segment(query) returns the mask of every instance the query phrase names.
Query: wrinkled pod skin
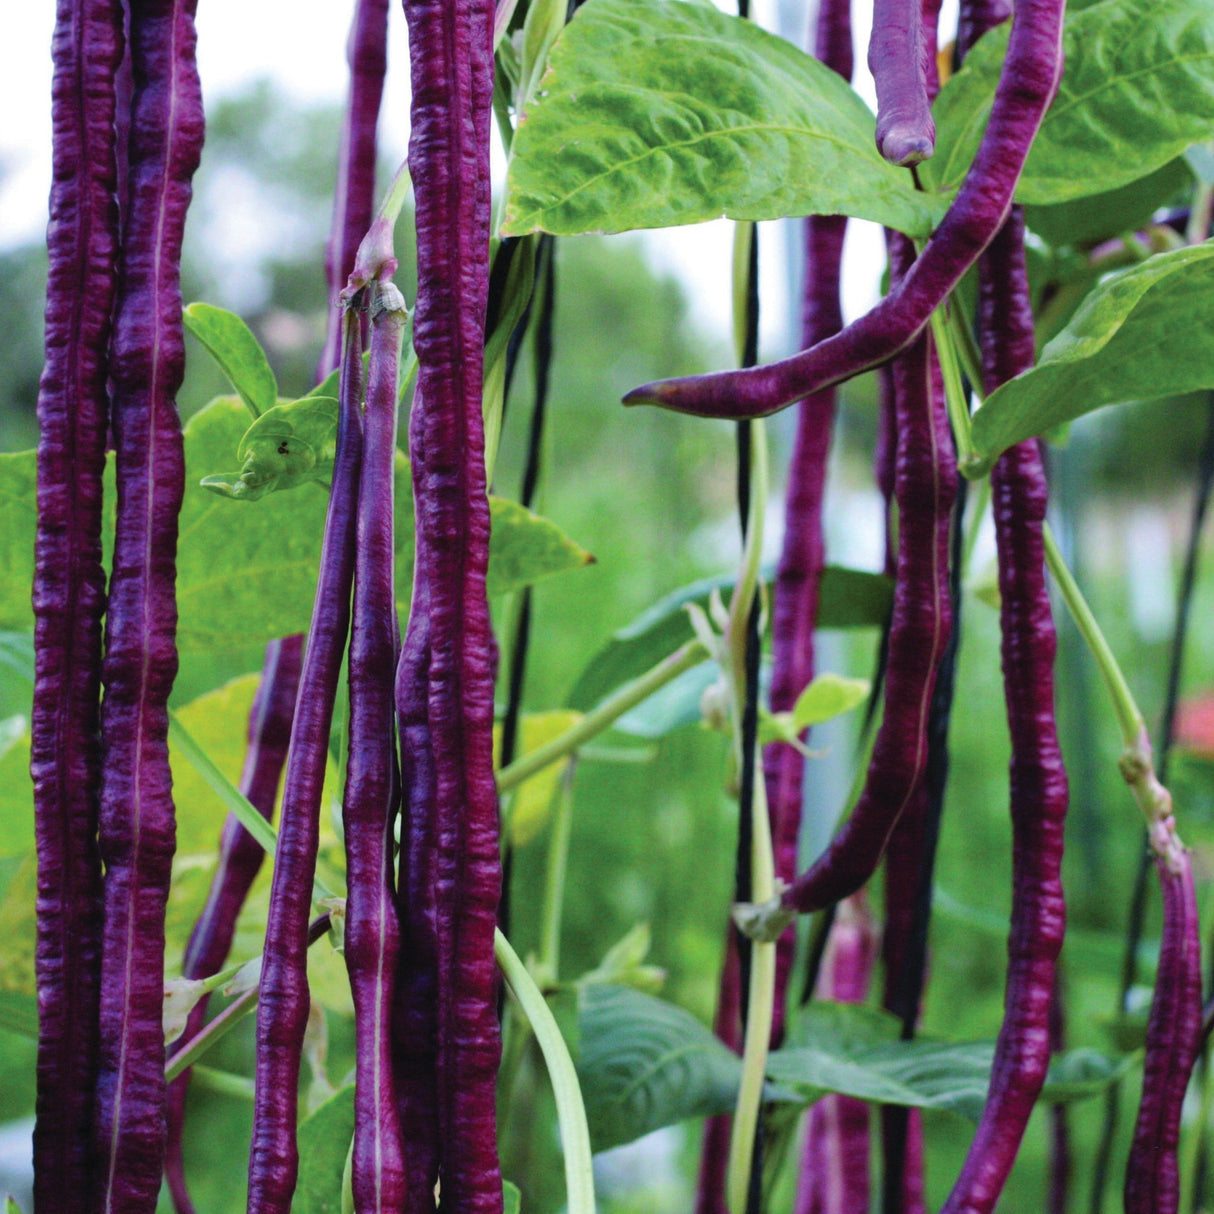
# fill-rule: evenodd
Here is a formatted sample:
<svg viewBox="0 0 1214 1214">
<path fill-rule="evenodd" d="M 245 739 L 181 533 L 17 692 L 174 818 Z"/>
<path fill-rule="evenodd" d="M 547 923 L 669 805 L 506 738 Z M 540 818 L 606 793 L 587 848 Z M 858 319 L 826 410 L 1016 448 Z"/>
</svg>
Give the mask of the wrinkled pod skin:
<svg viewBox="0 0 1214 1214">
<path fill-rule="evenodd" d="M 203 140 L 203 108 L 195 61 L 194 0 L 158 0 L 132 7 L 130 14 L 131 101 L 119 289 L 111 346 L 112 415 L 117 489 L 114 554 L 109 584 L 101 714 L 103 764 L 98 838 L 105 874 L 94 1172 L 90 1189 L 94 1210 L 127 1214 L 154 1210 L 161 1184 L 166 1138 L 165 1052 L 162 1022 L 165 916 L 176 836 L 167 743 L 167 700 L 177 671 L 175 569 L 178 518 L 184 489 L 184 454 L 175 397 L 185 371 L 179 269 L 185 219 Z"/>
</svg>

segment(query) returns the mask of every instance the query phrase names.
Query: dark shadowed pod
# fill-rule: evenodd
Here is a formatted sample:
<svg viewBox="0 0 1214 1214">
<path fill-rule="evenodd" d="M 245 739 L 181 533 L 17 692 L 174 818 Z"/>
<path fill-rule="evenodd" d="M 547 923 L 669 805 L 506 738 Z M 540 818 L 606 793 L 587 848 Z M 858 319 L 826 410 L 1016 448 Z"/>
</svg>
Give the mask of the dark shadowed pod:
<svg viewBox="0 0 1214 1214">
<path fill-rule="evenodd" d="M 391 281 L 375 281 L 368 289 L 371 334 L 364 432 L 364 455 L 359 488 L 356 556 L 349 661 L 349 753 L 343 811 L 348 889 L 344 949 L 355 1009 L 356 1055 L 355 1124 L 351 1175 L 355 1207 L 367 1214 L 388 1214 L 404 1207 L 407 1178 L 392 1064 L 391 1029 L 399 938 L 395 896 L 393 831 L 401 794 L 396 749 L 394 682 L 399 632 L 396 617 L 394 573 L 394 483 L 398 371 L 405 319 L 404 300 Z"/>
<path fill-rule="evenodd" d="M 361 325 L 352 305 L 345 316 L 337 447 L 316 592 L 289 747 L 260 984 L 257 1024 L 257 1060 L 253 1136 L 250 1158 L 248 1211 L 252 1214 L 287 1214 L 299 1170 L 296 1137 L 297 1090 L 309 1001 L 306 971 L 308 922 L 319 839 L 319 814 L 333 708 L 349 626 L 359 474 L 362 454 L 361 406 L 363 391 Z"/>
<path fill-rule="evenodd" d="M 175 397 L 185 371 L 179 272 L 184 222 L 203 142 L 203 111 L 196 62 L 193 0 L 158 0 L 133 6 L 129 15 L 133 89 L 119 293 L 111 344 L 112 422 L 116 459 L 117 504 L 113 563 L 109 586 L 101 716 L 103 761 L 98 839 L 105 871 L 105 922 L 102 960 L 93 1208 L 99 1211 L 153 1211 L 162 1177 L 166 1129 L 165 1051 L 162 1024 L 165 918 L 176 832 L 167 744 L 167 701 L 177 669 L 175 570 L 177 523 L 184 487 L 183 444 Z"/>
<path fill-rule="evenodd" d="M 100 768 L 98 713 L 105 576 L 101 563 L 101 496 L 108 409 L 106 386 L 111 315 L 117 286 L 118 212 L 115 203 L 115 77 L 123 56 L 122 13 L 117 0 L 59 0 L 53 44 L 53 175 L 48 233 L 49 271 L 46 308 L 45 363 L 38 398 L 38 515 L 33 598 L 36 658 L 31 752 L 38 868 L 36 972 L 40 1030 L 37 1069 L 37 1117 L 34 1135 L 35 1196 L 39 1210 L 51 1214 L 73 1210 L 87 1189 L 91 1170 L 101 939 L 101 870 L 96 841 Z"/>
<path fill-rule="evenodd" d="M 1037 442 L 1032 439 L 1005 452 L 992 472 L 992 503 L 999 559 L 1003 674 L 1011 744 L 1010 795 L 1013 839 L 1013 894 L 1004 1022 L 997 1042 L 987 1103 L 959 1178 L 944 1208 L 949 1214 L 988 1214 L 999 1198 L 1046 1075 L 1050 1054 L 1050 1011 L 1057 959 L 1066 925 L 1061 873 L 1067 785 L 1054 717 L 1053 673 L 1056 639 L 1046 583 L 1042 532 L 1048 492 Z M 1024 262 L 1022 217 L 1016 209 L 980 265 L 982 368 L 988 391 L 1033 364 L 1034 334 Z"/>
<path fill-rule="evenodd" d="M 240 790 L 264 818 L 271 819 L 288 748 L 303 652 L 303 637 L 298 635 L 272 641 L 267 645 L 260 682 L 249 716 L 246 757 L 240 784 Z M 233 815 L 229 813 L 221 833 L 218 862 L 206 902 L 190 937 L 182 967 L 183 978 L 198 979 L 217 974 L 228 957 L 240 913 L 265 857 L 265 851 Z M 189 1074 L 188 1069 L 170 1085 L 168 1097 L 168 1141 L 165 1172 L 177 1214 L 192 1214 L 193 1208 L 185 1182 L 182 1139 Z M 209 1000 L 204 997 L 192 1010 L 177 1046 L 184 1045 L 202 1029 Z"/>
<path fill-rule="evenodd" d="M 426 708 L 433 781 L 433 804 L 420 806 L 414 789 L 403 790 L 410 812 L 432 817 L 434 937 L 437 969 L 437 1096 L 442 1204 L 479 1214 L 501 1211 L 502 1189 L 496 1154 L 495 1082 L 500 1053 L 493 940 L 501 882 L 497 801 L 492 758 L 493 690 L 496 656 L 486 600 L 489 518 L 485 480 L 482 408 L 482 355 L 487 295 L 490 212 L 489 133 L 492 92 L 492 5 L 485 0 L 407 0 L 413 91 L 409 165 L 416 192 L 418 282 L 413 339 L 420 367 L 410 435 L 417 533 L 417 582 L 425 588 L 424 605 L 415 600 L 409 626 L 428 629 Z"/>
</svg>

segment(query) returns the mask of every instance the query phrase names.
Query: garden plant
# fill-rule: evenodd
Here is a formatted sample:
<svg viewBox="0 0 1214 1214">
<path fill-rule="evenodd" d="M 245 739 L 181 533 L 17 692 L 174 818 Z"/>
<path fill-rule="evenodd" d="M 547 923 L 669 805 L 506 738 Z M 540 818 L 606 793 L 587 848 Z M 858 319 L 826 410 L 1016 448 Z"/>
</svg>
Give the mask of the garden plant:
<svg viewBox="0 0 1214 1214">
<path fill-rule="evenodd" d="M 1166 787 L 1214 447 L 1201 456 L 1155 746 L 1124 631 L 1090 606 L 1057 516 L 1068 438 L 1096 409 L 1214 393 L 1214 8 L 1205 0 L 964 0 L 946 21 L 937 0 L 873 0 L 867 56 L 877 113 L 855 92 L 852 0 L 820 0 L 798 15 L 809 50 L 704 0 L 405 0 L 412 102 L 408 159 L 390 176 L 377 171 L 377 133 L 387 61 L 388 0 L 355 0 L 325 282 L 331 305 L 313 387 L 287 397 L 253 328 L 229 309 L 181 296 L 182 243 L 205 129 L 192 0 L 56 0 L 48 276 L 37 451 L 0 454 L 0 648 L 6 697 L 31 706 L 1 723 L 0 1026 L 37 1042 L 32 1205 L 39 1214 L 176 1210 L 447 1212 L 694 1208 L 698 1214 L 1052 1210 L 1160 1214 L 1209 1208 L 1212 1081 L 1202 1057 L 1214 1007 L 1201 966 L 1209 863 L 1181 839 L 1208 835 L 1208 813 Z M 626 426 L 661 408 L 726 449 L 741 554 L 704 581 L 672 585 L 614 634 L 584 636 L 559 698 L 538 710 L 527 680 L 566 643 L 544 624 L 543 595 L 591 576 L 592 554 L 541 508 L 564 463 L 597 474 L 554 430 L 552 393 L 569 238 L 700 223 L 732 220 L 733 366 L 630 385 Z M 709 929 L 717 950 L 678 962 L 716 999 L 712 1030 L 661 987 L 678 940 L 653 939 L 641 914 L 578 971 L 568 965 L 569 916 L 621 881 L 606 855 L 578 860 L 577 793 L 592 768 L 634 766 L 716 788 L 707 849 L 730 887 Z M 949 780 L 969 760 L 955 738 L 1001 685 L 998 810 L 1010 808 L 999 855 L 964 855 L 984 907 L 939 906 L 938 851 L 973 830 Z M 880 572 L 827 563 L 841 397 L 863 376 L 885 555 Z M 1068 939 L 1063 859 L 1069 803 L 1099 788 L 1103 827 L 1134 861 L 1095 877 L 1117 934 L 1101 945 L 1119 977 L 1086 986 L 1091 930 Z M 939 947 L 942 912 L 1007 945 L 996 1039 L 964 1039 L 965 998 L 923 1020 L 950 960 Z M 595 1153 L 682 1125 L 683 1197 L 596 1195 Z M 779 220 L 795 220 L 800 349 L 773 362 L 760 349 L 760 247 Z M 1109 732 L 1117 783 L 1072 778 L 1057 633 L 1069 618 L 1094 679 L 1080 711 Z M 880 302 L 845 324 L 840 297 L 848 219 L 882 225 L 889 265 Z M 231 387 L 182 423 L 176 403 L 188 351 Z M 965 652 L 994 606 L 1000 639 L 981 686 Z M 851 674 L 818 668 L 825 633 L 850 637 Z M 1035 1128 L 1036 1197 L 1016 1196 L 1013 1168 Z M 241 1175 L 221 1201 L 198 1159 L 210 1134 L 225 1144 L 206 1166 Z M 680 770 L 666 742 L 695 728 L 697 773 Z M 828 757 L 853 784 L 837 805 L 821 794 Z M 621 479 L 611 527 L 640 525 Z M 243 1109 L 240 1135 L 219 1131 L 224 1100 Z M 996 563 L 984 581 L 977 553 L 991 530 Z"/>
</svg>

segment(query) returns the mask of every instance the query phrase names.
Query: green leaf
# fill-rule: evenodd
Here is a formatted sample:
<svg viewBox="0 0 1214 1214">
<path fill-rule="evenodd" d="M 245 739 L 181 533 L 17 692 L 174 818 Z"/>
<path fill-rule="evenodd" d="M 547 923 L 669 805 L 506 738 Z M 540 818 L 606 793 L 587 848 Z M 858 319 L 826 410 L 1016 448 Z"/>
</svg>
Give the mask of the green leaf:
<svg viewBox="0 0 1214 1214">
<path fill-rule="evenodd" d="M 554 796 L 561 778 L 570 761 L 567 757 L 546 767 L 516 788 L 510 800 L 509 815 L 509 831 L 514 847 L 524 847 L 538 835 L 549 819 Z M 583 715 L 570 710 L 555 710 L 547 712 L 524 715 L 521 720 L 516 758 L 520 758 L 550 741 L 574 726 Z M 493 734 L 495 763 L 500 765 L 501 725 L 495 724 Z"/>
<path fill-rule="evenodd" d="M 32 629 L 31 595 L 34 567 L 34 541 L 37 505 L 36 486 L 36 452 L 30 451 L 0 454 L 0 628 L 18 630 Z"/>
<path fill-rule="evenodd" d="M 521 1193 L 517 1186 L 503 1179 L 503 1214 L 520 1214 L 521 1206 Z"/>
<path fill-rule="evenodd" d="M 486 582 L 487 592 L 491 597 L 517 590 L 550 576 L 592 563 L 592 555 L 568 538 L 556 524 L 530 511 L 518 503 L 500 498 L 490 497 L 491 524 L 489 564 Z"/>
<path fill-rule="evenodd" d="M 874 117 L 844 80 L 787 41 L 706 5 L 646 0 L 588 0 L 553 46 L 537 99 L 528 105 L 513 140 L 503 234 L 519 235 L 542 230 L 561 235 L 688 224 L 719 218 L 759 220 L 814 213 L 842 213 L 872 220 L 917 236 L 929 234 L 939 214 L 936 201 L 916 192 L 910 175 L 884 162 L 874 146 Z"/>
<path fill-rule="evenodd" d="M 238 499 L 255 500 L 277 490 L 291 489 L 314 480 L 327 486 L 332 474 L 335 455 L 339 401 L 334 397 L 309 396 L 276 405 L 266 411 L 252 423 L 240 441 L 236 455 L 242 466 L 239 474 L 220 474 L 203 478 L 200 484 L 222 495 Z"/>
<path fill-rule="evenodd" d="M 33 995 L 0 990 L 0 1027 L 36 1041 L 39 1035 L 37 998 Z"/>
<path fill-rule="evenodd" d="M 705 1027 L 680 1008 L 627 987 L 595 983 L 580 989 L 580 1048 L 577 1067 L 594 1148 L 597 1152 L 627 1142 L 658 1128 L 692 1117 L 711 1115 L 732 1110 L 741 1073 L 740 1060 Z"/>
<path fill-rule="evenodd" d="M 248 326 L 239 316 L 222 308 L 197 301 L 185 308 L 183 314 L 184 327 L 203 344 L 222 370 L 253 416 L 257 418 L 275 406 L 278 393 L 277 382 L 264 351 Z"/>
<path fill-rule="evenodd" d="M 797 732 L 807 727 L 822 723 L 853 710 L 866 700 L 871 690 L 870 680 L 849 678 L 826 673 L 816 677 L 799 696 L 792 711 L 793 724 Z"/>
<path fill-rule="evenodd" d="M 15 996 L 18 1000 L 14 1006 L 19 1007 L 21 997 L 35 998 L 36 994 L 34 967 L 34 954 L 36 934 L 37 862 L 35 853 L 31 851 L 20 862 L 10 880 L 0 903 L 0 998 Z"/>
<path fill-rule="evenodd" d="M 341 1214 L 343 1172 L 354 1130 L 354 1085 L 349 1085 L 341 1089 L 300 1124 L 297 1135 L 299 1158 L 299 1178 L 291 1209 L 294 1214 Z"/>
<path fill-rule="evenodd" d="M 33 809 L 33 793 L 30 772 L 30 736 L 28 720 L 23 716 L 16 716 L 0 721 L 0 858 L 22 855 L 34 848 Z"/>
<path fill-rule="evenodd" d="M 1039 130 L 1015 196 L 1022 203 L 1052 204 L 1116 189 L 1164 166 L 1193 143 L 1208 139 L 1214 131 L 1214 6 L 1189 0 L 1106 0 L 1069 15 L 1064 30 L 1065 71 L 1057 95 Z M 983 37 L 971 52 L 962 71 L 948 82 L 933 109 L 937 126 L 937 151 L 925 167 L 930 182 L 948 192 L 957 189 L 989 121 L 991 101 L 1009 35 L 1005 25 Z"/>
<path fill-rule="evenodd" d="M 973 437 L 980 454 L 993 458 L 1014 444 L 1108 404 L 1151 399 L 1214 387 L 1214 242 L 1156 255 L 1096 287 L 1059 335 L 1046 345 L 1035 367 L 996 390 L 974 415 Z"/>
<path fill-rule="evenodd" d="M 585 712 L 618 687 L 644 673 L 694 636 L 685 607 L 690 603 L 705 608 L 714 589 L 727 599 L 735 581 L 731 575 L 698 580 L 669 593 L 618 631 L 589 662 L 566 699 L 570 706 Z M 819 592 L 818 628 L 843 628 L 881 626 L 892 604 L 892 581 L 887 576 L 828 565 L 823 571 Z M 773 572 L 767 569 L 763 579 L 770 581 Z"/>
<path fill-rule="evenodd" d="M 1185 157 L 1178 157 L 1148 175 L 1119 188 L 1050 206 L 1030 206 L 1025 209 L 1026 222 L 1032 231 L 1054 246 L 1077 244 L 1090 245 L 1143 227 L 1158 210 L 1192 189 L 1193 174 Z"/>
<path fill-rule="evenodd" d="M 839 1004 L 812 1008 L 805 1024 L 797 1025 L 797 1044 L 772 1053 L 768 1065 L 768 1078 L 811 1102 L 832 1091 L 868 1101 L 950 1111 L 977 1121 L 986 1102 L 994 1050 L 994 1042 L 951 1043 L 922 1040 L 909 1042 L 896 1040 L 897 1023 L 889 1016 L 861 1006 Z M 1098 1094 L 1123 1076 L 1136 1062 L 1133 1056 L 1110 1057 L 1092 1050 L 1075 1050 L 1054 1058 L 1040 1099 L 1048 1103 L 1062 1103 Z"/>
</svg>

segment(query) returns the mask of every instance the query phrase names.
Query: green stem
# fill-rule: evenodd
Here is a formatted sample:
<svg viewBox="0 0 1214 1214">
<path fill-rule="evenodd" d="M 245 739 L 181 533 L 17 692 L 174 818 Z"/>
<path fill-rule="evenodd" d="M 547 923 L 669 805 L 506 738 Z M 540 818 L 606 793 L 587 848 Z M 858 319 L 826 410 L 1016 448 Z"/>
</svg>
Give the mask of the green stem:
<svg viewBox="0 0 1214 1214">
<path fill-rule="evenodd" d="M 243 993 L 193 1037 L 190 1042 L 167 1061 L 165 1072 L 166 1083 L 170 1083 L 200 1058 L 215 1044 L 225 1036 L 242 1020 L 256 1009 L 259 992 L 258 987 L 254 986 Z"/>
<path fill-rule="evenodd" d="M 231 1096 L 250 1102 L 254 1099 L 254 1082 L 251 1077 L 235 1074 L 231 1072 L 202 1065 L 196 1063 L 192 1070 L 193 1082 L 208 1090 L 219 1094 Z"/>
<path fill-rule="evenodd" d="M 573 817 L 573 789 L 576 767 L 576 759 L 564 772 L 559 790 L 547 855 L 547 867 L 543 900 L 538 967 L 545 983 L 557 983 L 559 976 L 561 922 Z"/>
<path fill-rule="evenodd" d="M 701 663 L 709 656 L 704 646 L 699 640 L 691 640 L 643 675 L 612 693 L 570 729 L 544 745 L 524 755 L 498 773 L 497 782 L 499 794 L 510 791 L 548 766 L 571 754 L 587 741 L 604 731 L 628 711 L 635 707 L 679 675 Z"/>
<path fill-rule="evenodd" d="M 968 578 L 970 572 L 974 549 L 991 499 L 991 482 L 988 476 L 979 481 L 972 493 L 969 518 L 963 538 L 961 558 L 962 579 Z"/>
<path fill-rule="evenodd" d="M 958 469 L 969 479 L 978 479 L 989 471 L 990 461 L 979 455 L 973 443 L 971 417 L 968 400 L 965 391 L 955 345 L 942 311 L 938 309 L 932 313 L 930 325 L 943 377 L 947 409 L 957 449 Z"/>
<path fill-rule="evenodd" d="M 596 1209 L 590 1139 L 585 1109 L 575 1068 L 567 1047 L 546 1000 L 523 963 L 500 930 L 495 930 L 495 957 L 510 992 L 527 1018 L 545 1059 L 553 1090 L 565 1159 L 568 1214 L 594 1214 Z"/>
<path fill-rule="evenodd" d="M 776 946 L 774 942 L 757 942 L 752 946 L 750 979 L 741 1077 L 731 1132 L 726 1188 L 730 1214 L 745 1214 L 748 1202 L 754 1145 L 760 1112 L 774 1010 L 776 971 Z M 752 896 L 757 904 L 775 898 L 774 864 L 764 781 L 760 773 L 755 781 L 752 821 Z M 756 754 L 756 772 L 761 773 L 761 754 Z"/>
<path fill-rule="evenodd" d="M 769 465 L 765 423 L 760 418 L 748 421 L 751 433 L 751 487 L 746 539 L 739 575 L 729 605 L 729 643 L 731 690 L 731 699 L 736 709 L 735 736 L 740 747 L 740 724 L 745 695 L 746 645 L 747 627 L 759 588 L 763 538 L 763 525 L 768 493 Z"/>
</svg>

